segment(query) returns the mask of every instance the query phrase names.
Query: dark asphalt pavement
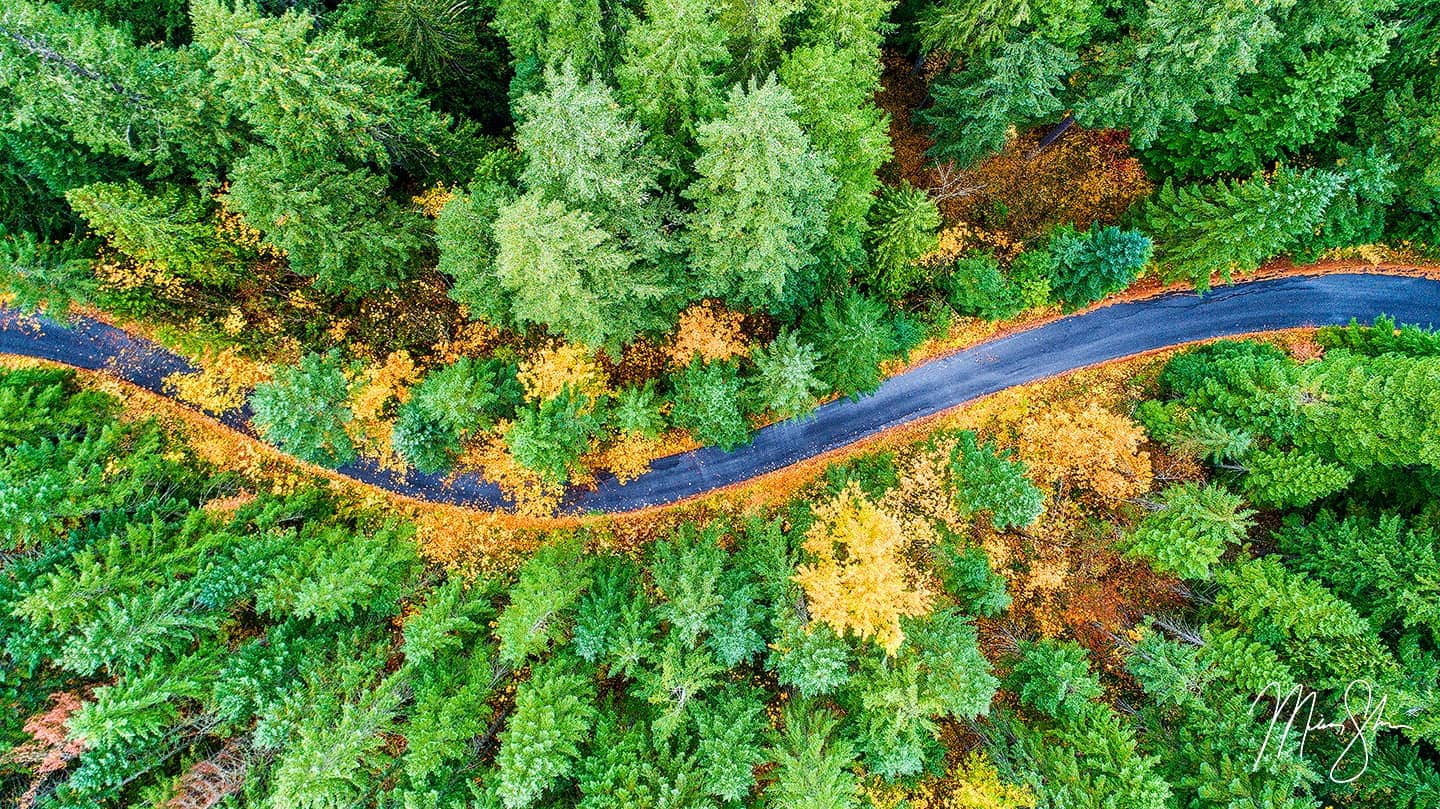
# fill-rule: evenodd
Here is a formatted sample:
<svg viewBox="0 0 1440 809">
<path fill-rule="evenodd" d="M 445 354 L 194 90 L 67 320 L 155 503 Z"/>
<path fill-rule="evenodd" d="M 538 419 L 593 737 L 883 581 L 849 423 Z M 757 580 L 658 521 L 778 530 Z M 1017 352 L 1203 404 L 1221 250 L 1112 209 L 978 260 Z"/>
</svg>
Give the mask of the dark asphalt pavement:
<svg viewBox="0 0 1440 809">
<path fill-rule="evenodd" d="M 1440 326 L 1440 281 L 1378 274 L 1336 274 L 1251 282 L 1215 289 L 1204 296 L 1180 293 L 1103 307 L 990 341 L 922 365 L 886 381 L 876 394 L 856 401 L 842 400 L 823 405 L 808 419 L 771 425 L 757 432 L 752 443 L 728 453 L 710 447 L 656 460 L 649 472 L 625 485 L 603 475 L 594 489 L 570 491 L 564 509 L 573 512 L 621 512 L 671 503 L 764 474 L 1001 390 L 1103 362 L 1188 342 L 1259 331 L 1368 321 L 1381 314 L 1419 326 Z M 103 371 L 162 395 L 164 377 L 192 368 L 186 360 L 150 342 L 82 317 L 63 325 L 0 308 L 0 353 L 39 357 L 87 369 Z M 486 509 L 509 507 L 497 487 L 470 473 L 448 481 L 437 475 L 396 475 L 363 461 L 340 468 L 342 474 L 404 495 Z M 249 433 L 244 412 L 230 412 L 221 421 Z"/>
</svg>

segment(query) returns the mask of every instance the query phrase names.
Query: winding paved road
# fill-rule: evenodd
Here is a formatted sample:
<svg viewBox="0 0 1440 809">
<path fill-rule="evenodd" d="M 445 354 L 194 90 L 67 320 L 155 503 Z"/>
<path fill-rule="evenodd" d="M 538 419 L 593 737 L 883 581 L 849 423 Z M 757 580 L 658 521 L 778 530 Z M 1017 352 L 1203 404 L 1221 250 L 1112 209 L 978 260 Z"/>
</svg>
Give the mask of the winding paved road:
<svg viewBox="0 0 1440 809">
<path fill-rule="evenodd" d="M 624 485 L 605 475 L 594 489 L 570 491 L 563 508 L 569 512 L 623 512 L 670 503 L 753 478 L 998 391 L 1103 362 L 1193 341 L 1269 330 L 1368 321 L 1381 314 L 1419 326 L 1440 326 L 1440 281 L 1380 274 L 1333 274 L 1251 282 L 1215 289 L 1203 297 L 1180 292 L 1099 308 L 998 338 L 926 363 L 886 381 L 872 397 L 827 403 L 808 419 L 772 425 L 758 431 L 752 443 L 727 454 L 712 447 L 658 459 L 647 474 Z M 109 374 L 164 396 L 163 379 L 173 372 L 194 370 L 187 360 L 153 343 L 84 317 L 63 325 L 0 307 L 0 353 L 37 357 Z M 468 473 L 448 482 L 437 475 L 391 473 L 363 460 L 338 469 L 343 475 L 411 497 L 484 509 L 508 508 L 510 504 L 496 486 Z M 231 411 L 219 420 L 252 436 L 245 411 Z"/>
</svg>

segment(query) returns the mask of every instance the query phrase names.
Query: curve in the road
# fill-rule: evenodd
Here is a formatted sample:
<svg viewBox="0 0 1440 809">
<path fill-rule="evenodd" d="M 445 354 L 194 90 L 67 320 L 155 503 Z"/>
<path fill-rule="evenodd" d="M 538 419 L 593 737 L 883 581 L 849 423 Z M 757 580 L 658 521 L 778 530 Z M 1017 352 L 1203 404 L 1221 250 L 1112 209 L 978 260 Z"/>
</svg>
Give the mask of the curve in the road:
<svg viewBox="0 0 1440 809">
<path fill-rule="evenodd" d="M 655 460 L 650 471 L 625 485 L 603 475 L 594 488 L 570 490 L 563 509 L 572 512 L 624 512 L 668 504 L 757 477 L 1010 387 L 1022 385 L 1092 365 L 1194 341 L 1280 329 L 1368 321 L 1381 314 L 1422 327 L 1440 326 L 1440 281 L 1407 276 L 1357 273 L 1289 277 L 1218 288 L 1204 295 L 1176 293 L 1105 306 L 991 340 L 926 363 L 887 380 L 873 396 L 824 404 L 810 418 L 770 425 L 757 432 L 752 443 L 728 453 L 709 447 Z M 187 360 L 149 341 L 85 317 L 61 324 L 0 307 L 0 353 L 35 357 L 107 373 L 161 395 L 167 395 L 163 381 L 171 373 L 195 370 Z M 403 495 L 430 501 L 494 510 L 511 507 L 497 486 L 469 473 L 448 480 L 439 475 L 391 473 L 364 459 L 336 470 L 345 476 Z M 224 424 L 252 435 L 246 411 L 232 411 L 219 418 Z"/>
</svg>

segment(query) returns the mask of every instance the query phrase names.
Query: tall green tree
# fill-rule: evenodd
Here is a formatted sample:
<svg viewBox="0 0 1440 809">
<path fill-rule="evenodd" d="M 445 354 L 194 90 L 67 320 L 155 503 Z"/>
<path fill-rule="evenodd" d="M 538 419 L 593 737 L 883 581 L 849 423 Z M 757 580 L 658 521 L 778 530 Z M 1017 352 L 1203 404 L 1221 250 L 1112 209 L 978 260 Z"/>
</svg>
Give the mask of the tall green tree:
<svg viewBox="0 0 1440 809">
<path fill-rule="evenodd" d="M 232 167 L 226 201 L 253 227 L 261 231 L 266 242 L 285 253 L 294 272 L 313 277 L 318 289 L 352 298 L 397 284 L 415 269 L 425 240 L 427 223 L 415 210 L 403 207 L 388 195 L 388 180 L 365 167 L 353 168 L 323 157 L 310 157 L 285 149 L 254 148 Z"/>
<path fill-rule="evenodd" d="M 1343 178 L 1334 172 L 1317 169 L 1298 170 L 1282 166 L 1271 178 L 1258 174 L 1244 181 L 1221 180 L 1216 183 L 1178 186 L 1169 180 L 1143 204 L 1138 220 L 1139 227 L 1156 241 L 1155 261 L 1167 276 L 1190 279 L 1201 289 L 1208 288 L 1212 274 L 1228 280 L 1233 273 L 1256 269 L 1266 260 L 1286 251 L 1321 222 L 1329 204 L 1342 187 Z"/>
<path fill-rule="evenodd" d="M 941 218 L 936 202 L 924 191 L 903 183 L 898 187 L 888 187 L 883 190 L 877 203 L 871 211 L 869 236 L 872 284 L 882 294 L 891 299 L 898 299 L 915 290 L 921 283 L 926 273 L 918 264 L 919 258 L 936 247 Z"/>
<path fill-rule="evenodd" d="M 229 102 L 255 133 L 273 146 L 304 158 L 349 159 L 388 169 L 393 161 L 421 168 L 439 159 L 441 147 L 448 145 L 448 120 L 431 109 L 402 69 L 382 61 L 335 28 L 316 32 L 314 16 L 292 10 L 279 17 L 265 16 L 250 3 L 225 0 L 198 0 L 190 7 L 195 42 L 208 56 L 208 63 Z"/>
<path fill-rule="evenodd" d="M 257 385 L 250 397 L 254 423 L 262 436 L 300 459 L 326 466 L 338 466 L 355 459 L 355 451 L 345 428 L 352 415 L 347 404 L 348 384 L 339 354 L 333 350 L 325 355 L 312 353 L 303 357 L 299 365 L 278 369 L 273 381 Z"/>
<path fill-rule="evenodd" d="M 752 81 L 747 87 L 737 86 L 730 93 L 723 116 L 702 126 L 697 137 L 702 151 L 695 164 L 698 177 L 684 192 L 696 207 L 686 224 L 697 291 L 741 304 L 779 310 L 793 303 L 804 273 L 816 262 L 815 250 L 823 238 L 836 184 L 827 171 L 827 161 L 818 154 L 795 120 L 800 111 L 792 93 L 771 76 L 762 83 Z"/>
<path fill-rule="evenodd" d="M 791 418 L 809 413 L 815 406 L 816 397 L 824 391 L 824 385 L 815 374 L 821 352 L 808 342 L 803 342 L 795 332 L 786 329 L 767 345 L 755 351 L 752 356 L 756 374 L 748 381 L 752 399 L 761 409 L 766 409 L 783 418 Z"/>
<path fill-rule="evenodd" d="M 1051 236 L 1048 249 L 1055 260 L 1050 286 L 1052 294 L 1070 312 L 1126 288 L 1143 270 L 1152 255 L 1152 241 L 1143 233 L 1095 223 L 1087 232 L 1079 233 L 1067 225 L 1057 229 Z"/>
<path fill-rule="evenodd" d="M 1098 76 L 1086 87 L 1084 100 L 1076 108 L 1076 118 L 1085 125 L 1129 129 L 1133 143 L 1143 148 L 1155 141 L 1167 125 L 1191 123 L 1196 117 L 1197 104 L 1225 105 L 1235 98 L 1240 77 L 1255 72 L 1262 51 L 1281 35 L 1269 12 L 1284 4 L 1270 0 L 1155 0 L 1145 5 L 1143 15 L 1121 40 L 1103 53 Z"/>
<path fill-rule="evenodd" d="M 698 154 L 696 143 L 699 127 L 719 114 L 723 108 L 722 78 L 731 61 L 722 29 L 716 24 L 716 5 L 696 0 L 645 0 L 643 17 L 626 31 L 624 58 L 615 73 L 624 98 L 657 144 L 657 151 L 667 163 L 664 170 L 672 183 L 688 175 L 690 165 Z"/>
<path fill-rule="evenodd" d="M 1243 507 L 1243 500 L 1220 486 L 1186 484 L 1166 489 L 1162 509 L 1145 518 L 1128 540 L 1129 552 L 1147 557 L 1161 570 L 1186 578 L 1208 579 L 1212 567 L 1229 547 L 1242 542 L 1253 524 L 1254 512 Z"/>
<path fill-rule="evenodd" d="M 136 261 L 152 263 L 163 270 L 184 278 L 214 284 L 232 280 L 240 267 L 236 249 L 220 240 L 203 202 L 195 192 L 182 186 L 164 186 L 152 194 L 131 180 L 123 184 L 92 184 L 68 191 L 66 198 L 94 231 L 103 236 L 115 248 Z"/>
<path fill-rule="evenodd" d="M 493 224 L 496 247 L 495 270 L 497 285 L 510 295 L 512 317 L 519 323 L 545 325 L 575 342 L 615 349 L 644 329 L 659 325 L 664 314 L 662 306 L 670 292 L 664 272 L 659 266 L 641 261 L 591 214 L 531 191 L 500 210 Z"/>
<path fill-rule="evenodd" d="M 685 369 L 674 378 L 675 392 L 671 419 L 676 426 L 691 431 L 701 443 L 717 445 L 726 452 L 750 440 L 750 426 L 741 407 L 741 383 L 734 365 L 728 362 L 706 363 L 697 356 Z"/>
<path fill-rule="evenodd" d="M 1026 468 L 1023 463 L 1013 460 L 991 443 L 979 444 L 973 431 L 963 431 L 949 459 L 954 503 L 962 514 L 988 513 L 994 529 L 1001 530 L 1030 526 L 1039 518 L 1043 510 L 1044 495 L 1025 475 Z"/>
<path fill-rule="evenodd" d="M 506 809 L 521 809 L 533 805 L 560 780 L 574 774 L 582 743 L 591 735 L 596 714 L 593 685 L 581 675 L 573 672 L 562 657 L 534 669 L 530 678 L 517 691 L 514 711 L 500 737 L 501 747 L 496 759 L 499 781 L 498 793 Z"/>
<path fill-rule="evenodd" d="M 854 267 L 863 264 L 862 244 L 869 212 L 879 185 L 877 170 L 892 157 L 887 116 L 873 101 L 880 88 L 880 56 L 878 47 L 842 47 L 819 43 L 795 48 L 788 53 L 779 70 L 779 78 L 795 96 L 799 109 L 795 119 L 804 129 L 816 151 L 828 159 L 830 173 L 835 181 L 835 195 L 829 209 L 824 260 Z M 865 16 L 869 9 L 857 9 L 853 13 Z"/>
<path fill-rule="evenodd" d="M 520 410 L 504 438 L 507 447 L 521 465 L 539 474 L 550 483 L 562 484 L 568 481 L 571 473 L 581 467 L 581 455 L 590 450 L 592 443 L 599 435 L 604 423 L 602 415 L 597 411 L 598 403 L 567 385 L 560 394 Z"/>
<path fill-rule="evenodd" d="M 984 58 L 968 61 L 965 70 L 946 76 L 931 88 L 935 103 L 917 113 L 917 120 L 931 126 L 935 144 L 930 153 L 940 159 L 953 161 L 962 168 L 1003 148 L 1011 127 L 1032 125 L 1063 109 L 1064 78 L 1078 67 L 1076 60 L 1068 51 L 1036 34 L 1004 43 Z"/>
</svg>

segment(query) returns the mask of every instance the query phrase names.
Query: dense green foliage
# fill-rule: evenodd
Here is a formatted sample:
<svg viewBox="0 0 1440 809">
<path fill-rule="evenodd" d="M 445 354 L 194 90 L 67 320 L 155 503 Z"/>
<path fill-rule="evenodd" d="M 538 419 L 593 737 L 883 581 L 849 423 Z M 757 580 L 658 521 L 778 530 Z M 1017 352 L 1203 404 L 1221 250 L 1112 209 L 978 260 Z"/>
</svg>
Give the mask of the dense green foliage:
<svg viewBox="0 0 1440 809">
<path fill-rule="evenodd" d="M 890 454 L 856 459 L 774 511 L 681 525 L 634 554 L 594 549 L 589 532 L 555 531 L 515 572 L 448 573 L 417 560 L 411 526 L 384 511 L 302 485 L 274 495 L 263 482 L 210 468 L 151 420 L 122 420 L 112 397 L 82 388 L 68 372 L 33 370 L 0 373 L 0 524 L 8 551 L 0 567 L 1 688 L 4 789 L 37 806 L 137 806 L 176 801 L 234 806 L 507 806 L 865 807 L 874 789 L 939 788 L 954 727 L 974 735 L 1002 783 L 1029 790 L 1040 806 L 1157 807 L 1209 804 L 1217 794 L 1249 806 L 1427 807 L 1437 784 L 1435 686 L 1440 610 L 1434 587 L 1440 462 L 1429 443 L 1434 335 L 1379 324 L 1325 332 L 1326 357 L 1301 364 L 1266 344 L 1222 342 L 1177 355 L 1140 412 L 1158 442 L 1211 464 L 1211 481 L 1165 487 L 1119 546 L 1188 583 L 1182 597 L 1096 648 L 1089 641 L 986 634 L 971 616 L 1015 616 L 1006 583 L 1015 568 L 994 569 L 983 539 L 1055 517 L 1020 463 L 970 432 L 942 434 L 919 450 L 936 456 L 944 492 L 963 521 L 912 531 L 912 552 L 935 597 L 924 614 L 902 619 L 903 640 L 892 652 L 810 617 L 807 593 L 794 579 L 822 501 L 851 483 L 884 504 L 903 487 Z M 1346 716 L 1345 688 L 1357 679 L 1373 689 L 1363 769 L 1345 730 L 1313 729 L 1305 743 L 1266 736 L 1269 713 L 1291 688 L 1314 689 L 1317 715 Z M 445 427 L 450 414 L 428 396 L 500 418 L 509 368 L 461 362 L 432 372 L 405 406 Z M 1282 488 L 1259 519 L 1242 496 L 1263 452 L 1305 454 L 1347 473 L 1316 506 Z M 613 406 L 637 434 L 655 416 L 646 390 L 630 389 Z M 553 430 L 583 419 L 584 399 L 566 390 L 554 398 Z M 341 372 L 314 356 L 308 373 L 320 381 Z M 281 379 L 284 388 L 325 390 L 318 380 Z"/>
</svg>

